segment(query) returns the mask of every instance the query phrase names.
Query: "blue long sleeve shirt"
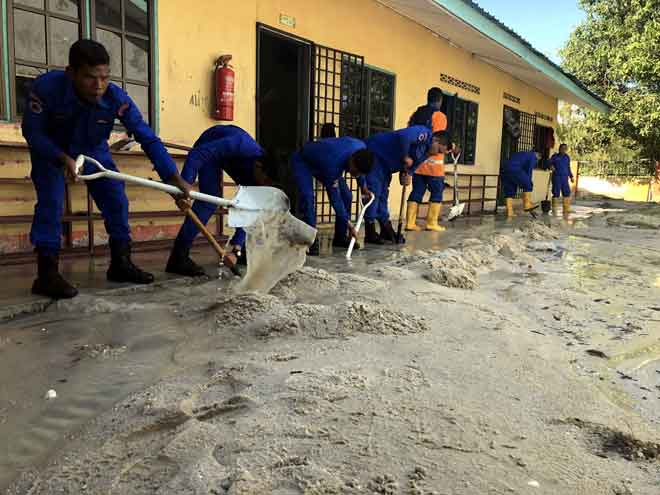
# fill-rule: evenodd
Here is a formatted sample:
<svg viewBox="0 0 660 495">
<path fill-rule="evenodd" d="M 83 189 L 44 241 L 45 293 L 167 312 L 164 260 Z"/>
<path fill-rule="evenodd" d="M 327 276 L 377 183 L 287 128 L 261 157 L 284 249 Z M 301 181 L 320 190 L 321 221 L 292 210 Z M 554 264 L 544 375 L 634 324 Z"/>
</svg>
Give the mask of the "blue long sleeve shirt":
<svg viewBox="0 0 660 495">
<path fill-rule="evenodd" d="M 566 154 L 555 153 L 550 160 L 551 165 L 554 167 L 554 175 L 561 177 L 573 177 L 570 165 L 570 156 Z"/>
<path fill-rule="evenodd" d="M 38 77 L 32 85 L 22 122 L 22 133 L 29 145 L 33 166 L 49 165 L 58 168 L 62 167 L 57 157 L 64 152 L 74 159 L 80 154 L 86 154 L 105 164 L 113 163 L 107 142 L 117 119 L 142 147 L 161 179 L 165 181 L 177 172 L 177 166 L 160 140 L 144 120 L 138 108 L 125 91 L 111 82 L 101 100 L 93 104 L 80 100 L 76 94 L 72 81 L 64 71 L 55 70 Z"/>
<path fill-rule="evenodd" d="M 188 155 L 181 174 L 184 179 L 190 183 L 194 182 L 201 167 L 206 166 L 213 166 L 223 169 L 237 184 L 247 186 L 256 185 L 254 174 L 254 162 L 264 155 L 264 150 L 247 132 L 237 126 L 229 125 L 217 125 L 206 130 L 195 143 L 193 149 Z"/>
<path fill-rule="evenodd" d="M 395 131 L 376 134 L 366 140 L 367 148 L 379 157 L 381 166 L 385 166 L 391 173 L 401 172 L 404 168 L 404 164 L 403 160 L 407 157 L 413 158 L 413 170 L 425 160 L 429 149 L 432 135 L 429 127 L 417 125 Z"/>
<path fill-rule="evenodd" d="M 531 151 L 525 152 L 517 152 L 513 154 L 503 167 L 503 172 L 515 173 L 516 172 L 522 171 L 531 176 L 533 170 L 537 163 L 537 158 L 535 152 Z"/>
<path fill-rule="evenodd" d="M 299 156 L 307 165 L 313 177 L 320 181 L 328 192 L 329 200 L 337 218 L 348 221 L 350 217 L 344 206 L 339 188 L 335 186 L 338 180 L 348 171 L 348 159 L 356 152 L 367 147 L 361 140 L 349 137 L 340 137 L 324 139 L 308 143 L 300 151 Z"/>
</svg>

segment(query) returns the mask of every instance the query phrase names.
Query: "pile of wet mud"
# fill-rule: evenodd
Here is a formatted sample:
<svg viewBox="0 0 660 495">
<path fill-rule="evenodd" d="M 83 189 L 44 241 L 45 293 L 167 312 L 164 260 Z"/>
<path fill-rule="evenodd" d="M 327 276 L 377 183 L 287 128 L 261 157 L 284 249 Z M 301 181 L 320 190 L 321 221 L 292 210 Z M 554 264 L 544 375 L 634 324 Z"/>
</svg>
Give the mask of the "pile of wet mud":
<svg viewBox="0 0 660 495">
<path fill-rule="evenodd" d="M 554 229 L 537 221 L 530 221 L 522 224 L 511 233 L 465 239 L 440 252 L 425 252 L 403 253 L 392 261 L 382 263 L 371 271 L 385 277 L 390 277 L 394 280 L 407 280 L 420 277 L 443 287 L 472 290 L 479 288 L 479 275 L 494 270 L 498 263 L 508 263 L 526 270 L 532 269 L 537 262 L 545 260 L 540 253 L 556 252 L 560 251 L 557 241 L 560 237 L 560 233 Z"/>
<path fill-rule="evenodd" d="M 387 305 L 349 300 L 330 304 L 314 304 L 294 303 L 281 299 L 276 296 L 257 293 L 250 293 L 239 295 L 224 295 L 210 310 L 214 316 L 216 332 L 224 332 L 234 330 L 251 333 L 257 337 L 264 338 L 282 335 L 302 335 L 320 339 L 327 338 L 346 337 L 360 333 L 388 335 L 404 335 L 428 331 L 428 325 L 423 317 L 389 309 Z"/>
<path fill-rule="evenodd" d="M 323 269 L 308 267 L 303 268 L 290 274 L 274 287 L 271 294 L 288 301 L 307 302 L 314 302 L 323 301 L 329 297 L 341 295 L 347 297 L 365 294 L 387 288 L 387 281 L 376 278 L 368 277 L 352 273 L 331 273 Z"/>
</svg>

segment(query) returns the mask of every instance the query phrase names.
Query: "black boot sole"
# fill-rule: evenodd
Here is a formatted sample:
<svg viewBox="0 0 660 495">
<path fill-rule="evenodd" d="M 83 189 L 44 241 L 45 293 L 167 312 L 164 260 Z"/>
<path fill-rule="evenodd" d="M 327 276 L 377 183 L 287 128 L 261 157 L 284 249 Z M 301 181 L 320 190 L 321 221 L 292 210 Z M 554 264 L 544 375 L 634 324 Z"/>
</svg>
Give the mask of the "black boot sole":
<svg viewBox="0 0 660 495">
<path fill-rule="evenodd" d="M 120 283 L 129 283 L 137 285 L 147 285 L 152 284 L 155 280 L 154 276 L 150 274 L 141 279 L 138 279 L 122 275 L 115 274 L 108 271 L 107 276 L 107 280 L 111 282 Z"/>
<path fill-rule="evenodd" d="M 52 292 L 44 289 L 39 286 L 38 281 L 35 281 L 32 287 L 31 292 L 35 295 L 47 297 L 56 300 L 61 300 L 72 299 L 78 295 L 78 290 L 72 287 L 71 290 L 59 292 Z"/>
</svg>

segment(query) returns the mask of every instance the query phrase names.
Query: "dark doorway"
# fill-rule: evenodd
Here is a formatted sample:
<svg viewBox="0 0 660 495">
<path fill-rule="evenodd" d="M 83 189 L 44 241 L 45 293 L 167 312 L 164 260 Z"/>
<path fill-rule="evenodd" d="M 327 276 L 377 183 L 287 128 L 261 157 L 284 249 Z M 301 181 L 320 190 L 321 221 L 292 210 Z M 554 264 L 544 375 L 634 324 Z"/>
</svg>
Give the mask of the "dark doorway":
<svg viewBox="0 0 660 495">
<path fill-rule="evenodd" d="M 500 170 L 506 161 L 515 153 L 521 151 L 535 151 L 537 142 L 536 126 L 536 116 L 505 105 L 503 113 L 501 150 L 501 159 Z M 498 205 L 504 204 L 503 193 L 501 189 L 498 192 Z"/>
<path fill-rule="evenodd" d="M 309 139 L 310 60 L 312 45 L 260 25 L 258 29 L 257 66 L 257 138 L 261 145 L 274 152 L 289 155 Z"/>
</svg>

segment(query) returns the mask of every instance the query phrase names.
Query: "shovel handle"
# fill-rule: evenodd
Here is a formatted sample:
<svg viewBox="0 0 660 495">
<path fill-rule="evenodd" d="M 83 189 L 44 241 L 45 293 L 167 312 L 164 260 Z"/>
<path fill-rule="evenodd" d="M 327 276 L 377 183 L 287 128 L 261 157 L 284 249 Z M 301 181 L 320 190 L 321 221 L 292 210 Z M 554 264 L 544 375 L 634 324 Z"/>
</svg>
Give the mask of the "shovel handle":
<svg viewBox="0 0 660 495">
<path fill-rule="evenodd" d="M 376 194 L 372 193 L 371 199 L 363 206 L 360 212 L 356 226 L 356 230 L 359 234 L 359 231 L 363 222 L 366 211 L 371 206 L 375 199 L 375 195 Z M 346 254 L 346 258 L 349 259 L 351 258 L 354 247 L 356 243 L 356 238 L 352 237 Z"/>
<path fill-rule="evenodd" d="M 198 229 L 204 236 L 208 241 L 221 259 L 224 259 L 225 252 L 214 237 L 195 213 L 191 208 L 187 208 L 185 211 L 186 216 L 195 224 Z"/>
<path fill-rule="evenodd" d="M 185 211 L 186 216 L 194 223 L 210 244 L 219 256 L 221 262 L 224 262 L 225 251 L 219 244 L 215 238 L 201 221 L 191 208 L 187 208 Z M 230 266 L 226 265 L 235 276 L 241 276 L 241 273 L 235 265 Z"/>
<path fill-rule="evenodd" d="M 135 184 L 153 189 L 157 189 L 172 195 L 182 195 L 183 193 L 180 189 L 174 186 L 153 180 L 137 177 L 107 169 L 99 162 L 93 158 L 80 154 L 76 161 L 76 168 L 80 179 L 86 181 L 95 180 L 101 178 L 109 178 Z M 229 207 L 236 206 L 235 201 L 193 191 L 189 194 L 191 198 L 220 206 Z M 88 175 L 81 175 L 80 173 L 85 162 L 89 162 L 96 166 L 99 171 Z"/>
</svg>

